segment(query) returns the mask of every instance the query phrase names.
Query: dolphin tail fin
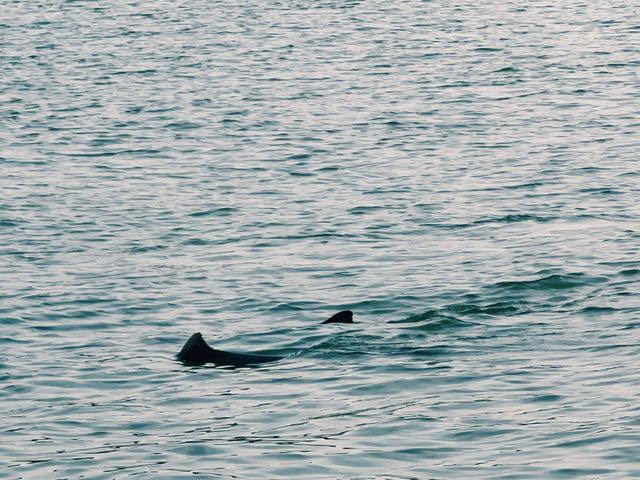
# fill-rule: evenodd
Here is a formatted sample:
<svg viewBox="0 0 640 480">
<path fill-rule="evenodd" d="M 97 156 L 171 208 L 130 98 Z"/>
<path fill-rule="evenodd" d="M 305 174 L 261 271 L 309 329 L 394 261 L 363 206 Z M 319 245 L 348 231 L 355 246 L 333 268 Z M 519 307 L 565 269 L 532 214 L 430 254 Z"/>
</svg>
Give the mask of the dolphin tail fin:
<svg viewBox="0 0 640 480">
<path fill-rule="evenodd" d="M 347 311 L 342 311 L 335 314 L 328 319 L 321 323 L 323 324 L 336 323 L 353 323 L 353 315 L 352 311 L 346 310 Z"/>
</svg>

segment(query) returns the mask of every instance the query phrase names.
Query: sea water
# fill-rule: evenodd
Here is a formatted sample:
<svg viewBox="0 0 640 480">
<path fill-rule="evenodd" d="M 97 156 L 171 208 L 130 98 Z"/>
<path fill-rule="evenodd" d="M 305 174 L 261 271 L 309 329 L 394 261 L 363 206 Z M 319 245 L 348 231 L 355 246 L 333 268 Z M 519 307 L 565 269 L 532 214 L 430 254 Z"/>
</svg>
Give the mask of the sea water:
<svg viewBox="0 0 640 480">
<path fill-rule="evenodd" d="M 497 2 L 298 0 L 236 2 L 208 0 L 56 1 L 4 0 L 0 6 L 0 475 L 8 479 L 90 478 L 489 479 L 640 478 L 640 167 L 640 22 L 635 2 Z M 174 356 L 196 330 L 217 349 L 286 356 L 284 360 L 257 368 L 184 367 Z M 354 311 L 354 325 L 320 325 L 321 321 L 343 308 Z"/>
</svg>

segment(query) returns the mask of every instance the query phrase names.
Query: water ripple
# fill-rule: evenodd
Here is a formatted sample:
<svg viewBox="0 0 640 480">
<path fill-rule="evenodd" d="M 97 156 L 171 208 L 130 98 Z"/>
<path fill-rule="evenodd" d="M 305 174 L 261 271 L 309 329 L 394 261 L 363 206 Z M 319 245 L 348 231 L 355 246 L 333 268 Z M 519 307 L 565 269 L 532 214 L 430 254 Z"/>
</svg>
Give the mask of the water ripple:
<svg viewBox="0 0 640 480">
<path fill-rule="evenodd" d="M 223 0 L 121 3 L 13 1 L 1 8 L 3 93 L 0 97 L 0 393 L 0 478 L 192 478 L 195 474 L 212 478 L 630 478 L 639 476 L 637 421 L 640 241 L 638 152 L 637 23 L 630 9 L 611 3 L 509 1 L 482 3 L 287 0 L 261 5 Z M 254 368 L 184 367 L 173 357 L 190 334 L 198 330 L 218 348 L 284 355 L 283 361 Z M 344 308 L 356 312 L 353 325 L 319 325 L 322 320 Z"/>
</svg>

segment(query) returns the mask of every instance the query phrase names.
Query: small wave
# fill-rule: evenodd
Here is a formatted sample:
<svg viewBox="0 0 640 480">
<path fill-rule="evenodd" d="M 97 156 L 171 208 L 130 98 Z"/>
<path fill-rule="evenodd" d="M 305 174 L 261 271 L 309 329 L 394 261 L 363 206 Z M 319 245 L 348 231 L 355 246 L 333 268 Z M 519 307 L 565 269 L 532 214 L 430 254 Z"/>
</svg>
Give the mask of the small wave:
<svg viewBox="0 0 640 480">
<path fill-rule="evenodd" d="M 433 345 L 435 346 L 415 347 L 405 347 L 397 352 L 411 357 L 423 358 L 424 357 L 437 357 L 450 354 L 452 353 L 452 349 L 450 347 L 441 345 Z"/>
<path fill-rule="evenodd" d="M 79 330 L 105 330 L 113 328 L 114 325 L 101 321 L 91 322 L 84 321 L 83 319 L 89 316 L 94 316 L 92 315 L 85 315 L 77 318 L 82 321 L 72 323 L 66 322 L 59 322 L 51 324 L 41 324 L 31 325 L 30 328 L 37 331 L 46 332 L 63 332 Z"/>
<path fill-rule="evenodd" d="M 146 245 L 148 246 L 140 245 L 132 246 L 129 251 L 133 254 L 138 253 L 145 253 L 159 250 L 163 250 L 169 247 L 166 246 L 168 245 L 155 244 L 157 245 Z"/>
<path fill-rule="evenodd" d="M 628 269 L 620 272 L 620 275 L 627 276 L 631 276 L 640 274 L 640 269 Z"/>
<path fill-rule="evenodd" d="M 183 121 L 181 122 L 173 122 L 166 125 L 166 129 L 167 128 L 174 130 L 186 130 L 197 129 L 202 127 L 202 125 L 194 122 Z"/>
<path fill-rule="evenodd" d="M 511 302 L 499 302 L 486 305 L 470 304 L 463 303 L 447 305 L 439 309 L 430 309 L 420 314 L 412 315 L 401 320 L 391 321 L 387 323 L 393 323 L 412 324 L 421 323 L 420 329 L 427 331 L 437 331 L 450 328 L 457 328 L 469 326 L 478 324 L 468 320 L 464 320 L 459 317 L 498 316 L 510 316 L 525 313 L 529 310 L 521 305 Z"/>
<path fill-rule="evenodd" d="M 587 306 L 589 307 L 582 308 L 581 313 L 585 314 L 594 315 L 610 314 L 616 312 L 618 309 L 611 307 Z"/>
<path fill-rule="evenodd" d="M 212 243 L 211 241 L 199 238 L 191 238 L 182 242 L 183 245 L 191 245 L 200 246 L 209 245 Z"/>
<path fill-rule="evenodd" d="M 455 304 L 445 307 L 445 311 L 463 315 L 479 315 L 508 316 L 523 313 L 523 308 L 520 306 L 510 302 L 498 302 L 483 306 L 475 304 Z"/>
<path fill-rule="evenodd" d="M 528 214 L 506 214 L 506 215 L 483 218 L 476 221 L 471 224 L 474 225 L 480 225 L 490 223 L 515 223 L 529 221 L 533 221 L 543 223 L 551 221 L 558 217 L 547 217 L 538 215 Z"/>
<path fill-rule="evenodd" d="M 504 49 L 493 47 L 476 47 L 478 48 L 474 48 L 473 51 L 478 52 L 500 52 Z"/>
<path fill-rule="evenodd" d="M 443 229 L 465 229 L 492 224 L 508 224 L 524 222 L 546 223 L 554 221 L 559 218 L 555 216 L 546 216 L 527 214 L 507 214 L 482 218 L 466 223 L 425 223 L 424 226 Z"/>
<path fill-rule="evenodd" d="M 402 320 L 392 321 L 387 323 L 402 324 L 409 324 L 410 328 L 424 332 L 436 332 L 467 327 L 477 324 L 474 322 L 467 321 L 450 314 L 446 308 L 439 310 L 431 309 L 419 314 L 410 316 Z"/>
<path fill-rule="evenodd" d="M 311 156 L 311 154 L 307 153 L 301 153 L 299 154 L 295 154 L 288 157 L 289 160 L 305 160 L 310 158 Z"/>
<path fill-rule="evenodd" d="M 375 349 L 375 345 L 380 344 L 382 338 L 370 335 L 356 335 L 348 334 L 346 335 L 340 335 L 326 336 L 323 340 L 316 344 L 309 347 L 308 351 L 313 352 L 330 352 L 333 354 L 360 354 L 364 355 L 370 353 L 372 349 Z"/>
<path fill-rule="evenodd" d="M 516 291 L 529 290 L 559 290 L 575 288 L 591 284 L 600 283 L 607 280 L 604 277 L 590 276 L 583 273 L 572 273 L 568 274 L 554 274 L 530 280 L 516 281 L 505 281 L 496 283 L 496 286 L 503 289 Z"/>
<path fill-rule="evenodd" d="M 519 68 L 510 66 L 508 67 L 504 67 L 496 70 L 492 73 L 508 73 L 519 72 L 520 70 Z"/>
<path fill-rule="evenodd" d="M 446 316 L 431 320 L 424 321 L 420 320 L 411 320 L 412 326 L 411 328 L 425 332 L 430 332 L 430 333 L 468 327 L 476 324 L 476 323 L 449 316 Z M 421 318 L 421 315 L 416 316 Z"/>
<path fill-rule="evenodd" d="M 401 320 L 393 320 L 387 323 L 416 323 L 428 320 L 435 318 L 439 315 L 439 310 L 432 309 L 424 312 L 420 314 L 412 315 Z"/>
<path fill-rule="evenodd" d="M 232 214 L 237 211 L 235 208 L 229 207 L 220 207 L 222 208 L 209 209 L 211 210 L 198 211 L 187 214 L 192 217 L 220 216 L 227 216 Z"/>
<path fill-rule="evenodd" d="M 19 222 L 14 220 L 11 220 L 4 219 L 0 220 L 0 227 L 14 227 L 19 225 Z"/>
</svg>

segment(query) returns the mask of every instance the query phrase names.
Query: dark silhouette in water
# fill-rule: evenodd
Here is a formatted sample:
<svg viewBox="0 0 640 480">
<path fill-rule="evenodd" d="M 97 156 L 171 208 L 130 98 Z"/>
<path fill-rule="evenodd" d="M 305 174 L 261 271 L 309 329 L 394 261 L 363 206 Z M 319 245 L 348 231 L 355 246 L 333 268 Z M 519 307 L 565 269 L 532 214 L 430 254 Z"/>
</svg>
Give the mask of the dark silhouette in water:
<svg viewBox="0 0 640 480">
<path fill-rule="evenodd" d="M 353 312 L 346 310 L 348 311 L 342 311 L 333 315 L 333 316 L 321 323 L 323 324 L 336 323 L 353 323 Z"/>
<path fill-rule="evenodd" d="M 285 358 L 280 356 L 273 356 L 235 353 L 218 350 L 214 349 L 207 344 L 203 338 L 201 333 L 197 332 L 191 336 L 177 355 L 177 359 L 188 365 L 201 365 L 207 363 L 212 363 L 219 366 L 247 366 L 276 361 Z M 323 322 L 323 324 L 332 323 L 353 323 L 353 315 L 351 311 L 341 311 Z"/>
<path fill-rule="evenodd" d="M 209 346 L 204 340 L 200 332 L 192 335 L 177 355 L 178 360 L 186 364 L 195 365 L 201 365 L 207 363 L 213 363 L 217 365 L 242 366 L 257 364 L 275 361 L 282 359 L 284 357 L 233 353 L 214 349 Z"/>
</svg>

